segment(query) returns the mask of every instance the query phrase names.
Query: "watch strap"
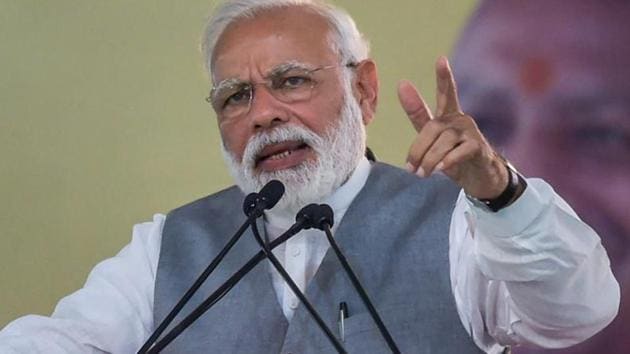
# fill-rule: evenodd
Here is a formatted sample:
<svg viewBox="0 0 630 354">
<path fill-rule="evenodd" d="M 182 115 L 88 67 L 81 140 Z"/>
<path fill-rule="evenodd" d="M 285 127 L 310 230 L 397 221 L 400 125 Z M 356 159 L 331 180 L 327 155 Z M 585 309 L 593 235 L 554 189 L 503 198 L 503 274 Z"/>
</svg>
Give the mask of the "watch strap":
<svg viewBox="0 0 630 354">
<path fill-rule="evenodd" d="M 505 165 L 508 173 L 508 184 L 502 193 L 495 198 L 487 199 L 479 199 L 466 195 L 474 204 L 482 206 L 493 212 L 497 212 L 502 209 L 510 205 L 524 190 L 527 185 L 525 178 L 519 173 L 516 170 L 507 160 Z"/>
</svg>

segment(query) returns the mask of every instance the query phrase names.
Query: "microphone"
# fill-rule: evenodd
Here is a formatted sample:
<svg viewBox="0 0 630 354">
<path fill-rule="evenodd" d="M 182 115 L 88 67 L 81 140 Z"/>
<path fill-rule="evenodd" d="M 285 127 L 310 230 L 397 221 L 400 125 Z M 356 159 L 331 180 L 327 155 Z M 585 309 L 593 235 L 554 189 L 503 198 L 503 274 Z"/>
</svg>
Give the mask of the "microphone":
<svg viewBox="0 0 630 354">
<path fill-rule="evenodd" d="M 237 271 L 199 305 L 187 316 L 176 325 L 169 332 L 165 334 L 163 338 L 156 342 L 154 346 L 148 349 L 147 353 L 158 353 L 162 350 L 180 334 L 227 294 L 241 279 L 263 260 L 267 257 L 266 252 L 262 250 L 256 254 L 242 267 Z M 298 221 L 286 231 L 267 245 L 269 252 L 295 235 L 304 228 L 306 221 Z M 345 351 L 340 351 L 340 353 L 345 353 Z"/>
<path fill-rule="evenodd" d="M 271 180 L 264 186 L 262 188 L 259 193 L 251 193 L 247 195 L 244 201 L 243 208 L 244 213 L 249 217 L 254 217 L 256 218 L 262 215 L 263 211 L 273 208 L 284 194 L 285 188 L 281 181 L 275 180 Z"/>
<path fill-rule="evenodd" d="M 377 326 L 381 334 L 384 338 L 392 353 L 399 354 L 400 352 L 392 337 L 384 324 L 365 290 L 350 265 L 346 258 L 341 251 L 332 234 L 331 229 L 334 223 L 333 210 L 328 204 L 310 204 L 302 209 L 296 216 L 296 220 L 303 220 L 307 226 L 319 229 L 324 231 L 327 237 L 329 243 L 351 281 L 353 285 Z"/>
<path fill-rule="evenodd" d="M 277 180 L 272 180 L 262 187 L 259 193 L 251 193 L 244 199 L 243 208 L 248 218 L 241 226 L 223 248 L 200 275 L 159 325 L 139 350 L 137 354 L 143 354 L 148 352 L 151 347 L 185 305 L 211 274 L 246 230 L 251 223 L 255 224 L 255 220 L 262 215 L 263 211 L 274 207 L 283 195 L 285 189 L 283 184 Z"/>
<path fill-rule="evenodd" d="M 322 204 L 318 205 L 313 203 L 306 206 L 299 211 L 296 216 L 296 221 L 305 221 L 305 229 L 315 228 L 324 231 L 324 225 L 328 225 L 329 228 L 334 225 L 334 215 L 332 208 L 326 204 Z"/>
</svg>

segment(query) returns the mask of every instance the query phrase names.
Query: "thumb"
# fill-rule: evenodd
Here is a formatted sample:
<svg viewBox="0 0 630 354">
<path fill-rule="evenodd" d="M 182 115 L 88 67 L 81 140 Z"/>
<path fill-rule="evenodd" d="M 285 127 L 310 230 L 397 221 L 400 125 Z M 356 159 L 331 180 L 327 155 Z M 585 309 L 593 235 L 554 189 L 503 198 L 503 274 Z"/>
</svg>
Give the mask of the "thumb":
<svg viewBox="0 0 630 354">
<path fill-rule="evenodd" d="M 402 107 L 417 132 L 419 132 L 428 121 L 432 119 L 431 112 L 423 99 L 412 83 L 407 80 L 401 80 L 398 85 L 398 96 Z"/>
</svg>

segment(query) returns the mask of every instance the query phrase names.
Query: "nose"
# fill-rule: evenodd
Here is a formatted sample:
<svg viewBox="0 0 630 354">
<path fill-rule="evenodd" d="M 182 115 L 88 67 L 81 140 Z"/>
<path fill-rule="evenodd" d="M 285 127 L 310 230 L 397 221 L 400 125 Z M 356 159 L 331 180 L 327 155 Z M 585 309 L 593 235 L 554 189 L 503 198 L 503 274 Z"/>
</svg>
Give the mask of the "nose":
<svg viewBox="0 0 630 354">
<path fill-rule="evenodd" d="M 268 129 L 287 122 L 289 119 L 289 115 L 282 102 L 275 98 L 268 87 L 264 85 L 258 85 L 255 90 L 250 104 L 249 115 L 253 126 L 255 130 Z"/>
</svg>

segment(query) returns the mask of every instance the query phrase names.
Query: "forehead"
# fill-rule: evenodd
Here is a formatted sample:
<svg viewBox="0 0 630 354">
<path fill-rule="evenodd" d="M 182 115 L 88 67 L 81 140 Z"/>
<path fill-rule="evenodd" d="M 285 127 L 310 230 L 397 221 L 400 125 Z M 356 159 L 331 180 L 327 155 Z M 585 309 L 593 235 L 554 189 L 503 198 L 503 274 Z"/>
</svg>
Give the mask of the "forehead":
<svg viewBox="0 0 630 354">
<path fill-rule="evenodd" d="M 266 10 L 251 18 L 240 19 L 230 24 L 221 35 L 215 48 L 213 60 L 213 79 L 217 82 L 226 78 L 238 77 L 243 79 L 258 75 L 263 75 L 269 70 L 279 65 L 291 62 L 298 62 L 316 65 L 327 65 L 339 60 L 331 44 L 331 29 L 325 18 L 311 10 L 300 6 L 290 6 L 281 8 Z"/>
<path fill-rule="evenodd" d="M 545 85 L 563 85 L 573 89 L 579 84 L 612 87 L 630 92 L 630 67 L 625 63 L 630 54 L 630 23 L 626 20 L 630 13 L 630 4 L 590 1 L 560 1 L 532 0 L 521 2 L 507 0 L 494 2 L 498 4 L 485 9 L 464 34 L 457 48 L 455 62 L 455 74 L 463 80 L 482 77 L 487 82 L 495 81 L 513 86 L 530 84 L 524 78 L 540 78 Z"/>
</svg>

